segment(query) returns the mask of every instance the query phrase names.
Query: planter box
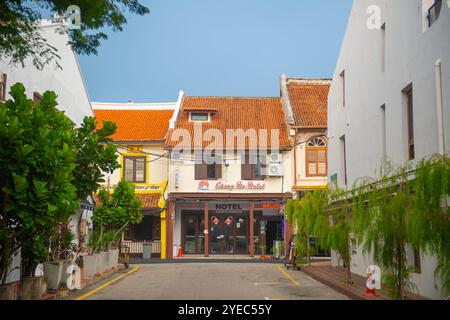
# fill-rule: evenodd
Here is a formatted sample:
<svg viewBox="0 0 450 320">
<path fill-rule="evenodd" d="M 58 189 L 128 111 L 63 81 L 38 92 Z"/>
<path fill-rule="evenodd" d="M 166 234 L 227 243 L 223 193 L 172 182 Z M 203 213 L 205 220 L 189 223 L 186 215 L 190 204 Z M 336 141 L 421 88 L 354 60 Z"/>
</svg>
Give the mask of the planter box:
<svg viewBox="0 0 450 320">
<path fill-rule="evenodd" d="M 34 300 L 39 298 L 47 294 L 47 280 L 43 277 L 35 277 L 31 278 L 22 278 L 21 281 L 20 296 L 21 300 Z"/>
<path fill-rule="evenodd" d="M 84 255 L 82 259 L 83 259 L 83 263 L 84 277 L 82 278 L 90 279 L 94 278 L 94 277 L 97 272 L 97 255 L 93 254 L 95 255 Z"/>
<path fill-rule="evenodd" d="M 119 249 L 113 249 L 111 250 L 110 251 L 110 268 L 115 268 L 117 266 L 119 257 Z"/>
<path fill-rule="evenodd" d="M 105 260 L 104 269 L 103 267 L 103 272 L 104 272 L 110 269 L 111 259 L 111 255 L 110 251 L 106 251 L 105 253 L 104 251 Z"/>
<path fill-rule="evenodd" d="M 16 300 L 17 291 L 16 290 L 16 286 L 14 285 L 8 285 L 4 286 L 0 286 L 0 300 Z"/>
<path fill-rule="evenodd" d="M 103 251 L 99 253 L 98 254 L 97 269 L 97 273 L 100 274 L 107 270 L 107 257 L 106 253 L 108 253 Z"/>
<path fill-rule="evenodd" d="M 67 260 L 63 262 L 62 274 L 61 281 L 61 285 L 65 287 L 67 287 L 67 278 L 71 275 L 67 273 L 67 271 L 68 267 L 73 264 L 72 260 Z"/>
<path fill-rule="evenodd" d="M 48 288 L 48 289 L 53 290 L 57 290 L 59 287 L 61 282 L 63 270 L 63 261 L 58 261 L 60 262 L 44 262 L 44 274 L 47 280 Z"/>
</svg>

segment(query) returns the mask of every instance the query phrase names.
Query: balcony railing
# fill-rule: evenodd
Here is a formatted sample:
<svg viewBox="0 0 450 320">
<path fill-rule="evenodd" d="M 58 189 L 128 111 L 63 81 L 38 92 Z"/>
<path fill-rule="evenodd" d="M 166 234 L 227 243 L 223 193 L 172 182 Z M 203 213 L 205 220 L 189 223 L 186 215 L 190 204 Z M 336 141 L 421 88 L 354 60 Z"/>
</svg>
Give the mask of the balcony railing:
<svg viewBox="0 0 450 320">
<path fill-rule="evenodd" d="M 442 0 L 436 0 L 434 4 L 432 5 L 428 11 L 428 17 L 427 15 L 428 21 L 428 26 L 431 27 L 439 18 L 442 6 Z"/>
</svg>

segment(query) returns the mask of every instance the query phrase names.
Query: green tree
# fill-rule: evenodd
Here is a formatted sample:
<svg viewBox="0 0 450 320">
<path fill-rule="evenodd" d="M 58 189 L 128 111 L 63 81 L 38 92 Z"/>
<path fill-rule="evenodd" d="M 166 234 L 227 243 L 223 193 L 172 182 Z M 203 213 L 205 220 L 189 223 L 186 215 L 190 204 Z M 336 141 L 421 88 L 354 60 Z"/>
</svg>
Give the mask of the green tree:
<svg viewBox="0 0 450 320">
<path fill-rule="evenodd" d="M 4 283 L 9 267 L 11 256 L 18 248 L 22 248 L 23 266 L 23 275 L 32 276 L 37 265 L 48 258 L 50 240 L 60 238 L 59 245 L 52 245 L 54 258 L 62 255 L 58 248 L 69 248 L 69 232 L 61 233 L 61 227 L 66 226 L 68 218 L 74 214 L 80 200 L 95 191 L 102 181 L 102 171 L 110 172 L 119 167 L 115 146 L 108 144 L 109 138 L 116 130 L 116 124 L 104 121 L 101 129 L 97 129 L 95 118 L 87 117 L 80 128 L 74 129 L 70 120 L 57 107 L 56 94 L 52 92 L 45 92 L 41 101 L 33 106 L 32 100 L 26 98 L 24 85 L 16 84 L 11 89 L 12 100 L 0 104 L 0 189 L 0 245 L 1 249 L 0 264 L 0 280 Z"/>
<path fill-rule="evenodd" d="M 66 220 L 78 206 L 76 190 L 73 184 L 73 172 L 76 166 L 76 156 L 75 149 L 71 147 L 74 143 L 75 137 L 70 120 L 60 111 L 56 107 L 56 95 L 52 92 L 45 92 L 40 102 L 34 106 L 32 100 L 26 98 L 24 85 L 16 84 L 11 89 L 12 100 L 0 104 L 0 172 L 0 245 L 1 249 L 0 264 L 1 285 L 5 283 L 12 256 L 26 241 L 37 235 L 34 231 L 40 231 L 56 227 L 60 221 Z"/>
<path fill-rule="evenodd" d="M 349 198 L 346 191 L 336 187 L 335 189 L 329 192 L 329 207 L 327 208 L 330 225 L 327 234 L 327 247 L 334 250 L 339 254 L 343 261 L 344 267 L 346 270 L 346 282 L 349 284 L 353 283 L 351 275 L 351 258 L 355 251 L 355 247 L 356 241 L 354 231 L 354 225 L 352 219 L 352 207 L 351 198 Z"/>
<path fill-rule="evenodd" d="M 116 169 L 121 168 L 117 160 L 117 148 L 114 144 L 110 144 L 112 135 L 116 132 L 117 125 L 111 122 L 104 121 L 100 129 L 94 117 L 85 117 L 80 128 L 75 129 L 76 166 L 74 173 L 74 183 L 77 193 L 79 199 L 84 199 L 99 189 L 100 183 L 105 182 L 103 178 L 103 173 L 111 173 Z"/>
<path fill-rule="evenodd" d="M 413 285 L 410 279 L 411 274 L 413 270 L 408 264 L 406 252 L 407 247 L 411 242 L 410 234 L 408 226 L 408 222 L 411 218 L 411 183 L 406 168 L 402 168 L 399 172 L 390 176 L 384 176 L 381 181 L 372 185 L 369 192 L 366 190 L 362 191 L 367 197 L 367 209 L 359 212 L 364 217 L 357 220 L 363 223 L 360 226 L 360 237 L 365 253 L 372 254 L 376 262 L 384 267 L 384 281 L 387 285 L 389 289 L 391 297 L 398 299 L 404 299 L 407 291 L 413 290 Z M 364 197 L 359 198 L 364 201 Z M 361 209 L 364 206 L 360 204 Z"/>
<path fill-rule="evenodd" d="M 135 194 L 135 188 L 133 184 L 124 180 L 121 180 L 111 195 L 107 190 L 100 190 L 98 195 L 100 203 L 98 207 L 94 209 L 93 220 L 95 231 L 99 233 L 97 241 L 101 243 L 107 237 L 116 238 L 120 236 L 128 225 L 141 223 L 143 216 L 141 209 L 141 202 Z M 111 237 L 113 233 L 115 237 Z"/>
<path fill-rule="evenodd" d="M 19 0 L 2 0 L 0 4 L 0 56 L 11 59 L 12 63 L 23 63 L 29 56 L 36 67 L 41 68 L 48 62 L 59 58 L 56 48 L 52 47 L 40 33 L 36 21 L 42 18 L 42 12 L 64 13 L 70 5 L 78 5 L 81 11 L 81 28 L 77 30 L 69 30 L 70 44 L 78 54 L 97 54 L 97 50 L 100 45 L 101 40 L 107 39 L 107 34 L 97 31 L 109 27 L 115 32 L 123 30 L 123 25 L 127 23 L 125 15 L 127 11 L 133 14 L 144 15 L 149 13 L 149 9 L 141 4 L 138 0 Z"/>
<path fill-rule="evenodd" d="M 438 279 L 442 280 L 443 290 L 447 295 L 450 291 L 450 214 L 449 210 L 450 202 L 450 158 L 443 156 L 435 156 L 431 158 L 423 160 L 418 166 L 415 172 L 415 178 L 413 184 L 414 192 L 412 201 L 413 207 L 409 224 L 411 236 L 410 239 L 413 246 L 436 256 L 438 262 L 435 275 Z"/>
<path fill-rule="evenodd" d="M 310 264 L 311 262 L 311 258 L 312 250 L 309 244 L 309 240 L 312 236 L 317 239 L 317 244 L 322 248 L 328 248 L 328 243 L 327 239 L 329 230 L 329 222 L 326 210 L 328 204 L 327 201 L 327 190 L 315 190 L 317 191 L 307 193 L 301 200 L 289 200 L 287 206 L 287 215 L 289 223 L 295 226 L 296 231 L 296 248 L 298 251 L 300 258 L 306 255 Z"/>
</svg>

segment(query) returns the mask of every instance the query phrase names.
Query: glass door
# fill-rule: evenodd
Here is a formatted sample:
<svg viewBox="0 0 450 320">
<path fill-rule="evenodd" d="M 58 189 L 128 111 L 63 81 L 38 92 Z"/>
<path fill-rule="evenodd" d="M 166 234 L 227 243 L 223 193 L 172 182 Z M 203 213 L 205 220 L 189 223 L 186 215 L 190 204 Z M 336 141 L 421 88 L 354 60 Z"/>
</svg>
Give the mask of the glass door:
<svg viewBox="0 0 450 320">
<path fill-rule="evenodd" d="M 234 243 L 235 253 L 238 254 L 248 255 L 248 217 L 244 215 L 237 215 L 235 216 L 234 227 L 235 232 Z"/>
<path fill-rule="evenodd" d="M 196 254 L 197 252 L 197 237 L 198 231 L 197 216 L 194 215 L 184 216 L 184 248 L 183 252 L 186 254 Z"/>
</svg>

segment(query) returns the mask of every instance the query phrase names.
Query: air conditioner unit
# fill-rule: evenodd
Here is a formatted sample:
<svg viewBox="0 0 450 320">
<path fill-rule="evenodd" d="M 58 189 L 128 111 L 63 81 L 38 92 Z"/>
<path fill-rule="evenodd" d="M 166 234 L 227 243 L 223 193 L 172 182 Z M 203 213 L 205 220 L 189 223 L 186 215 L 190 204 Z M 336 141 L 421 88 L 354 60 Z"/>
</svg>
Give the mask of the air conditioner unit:
<svg viewBox="0 0 450 320">
<path fill-rule="evenodd" d="M 280 153 L 271 153 L 270 156 L 270 163 L 281 163 L 282 161 L 282 157 Z"/>
<path fill-rule="evenodd" d="M 272 163 L 271 165 L 270 163 L 267 174 L 269 176 L 276 177 L 283 176 L 283 168 L 281 164 L 277 163 Z"/>
</svg>

